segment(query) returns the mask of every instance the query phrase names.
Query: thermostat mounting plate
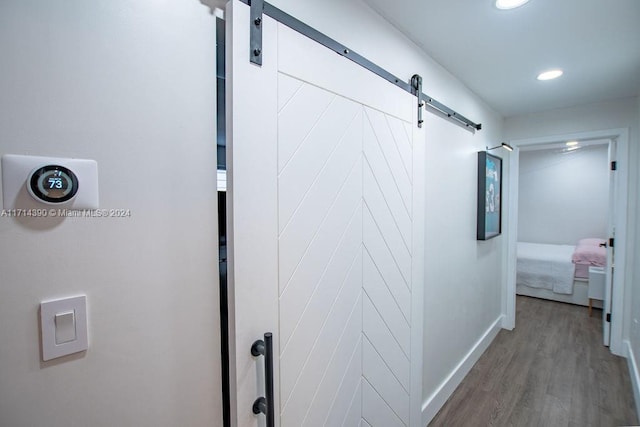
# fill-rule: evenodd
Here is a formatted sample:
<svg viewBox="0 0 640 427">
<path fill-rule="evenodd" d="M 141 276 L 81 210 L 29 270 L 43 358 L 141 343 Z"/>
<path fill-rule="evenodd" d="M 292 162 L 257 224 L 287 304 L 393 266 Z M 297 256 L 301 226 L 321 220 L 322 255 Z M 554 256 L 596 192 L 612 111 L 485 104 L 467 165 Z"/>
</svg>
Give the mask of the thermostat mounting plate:
<svg viewBox="0 0 640 427">
<path fill-rule="evenodd" d="M 3 209 L 31 209 L 35 207 L 46 205 L 57 205 L 62 208 L 73 209 L 95 209 L 99 208 L 97 163 L 93 160 L 17 155 L 2 155 L 2 175 Z"/>
</svg>

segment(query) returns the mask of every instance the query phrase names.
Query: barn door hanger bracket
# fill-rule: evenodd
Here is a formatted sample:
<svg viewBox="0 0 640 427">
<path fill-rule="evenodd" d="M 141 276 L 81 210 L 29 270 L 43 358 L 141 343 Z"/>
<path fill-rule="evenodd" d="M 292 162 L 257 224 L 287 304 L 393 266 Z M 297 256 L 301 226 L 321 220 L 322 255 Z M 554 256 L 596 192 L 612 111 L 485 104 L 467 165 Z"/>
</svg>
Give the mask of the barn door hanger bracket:
<svg viewBox="0 0 640 427">
<path fill-rule="evenodd" d="M 262 65 L 262 34 L 263 20 L 264 0 L 250 0 L 250 62 L 260 66 Z"/>
<path fill-rule="evenodd" d="M 414 74 L 411 79 L 411 85 L 413 94 L 417 97 L 418 109 L 418 114 L 417 119 L 418 127 L 421 128 L 424 121 L 422 114 L 424 103 L 422 91 L 422 78 L 419 74 Z"/>
</svg>

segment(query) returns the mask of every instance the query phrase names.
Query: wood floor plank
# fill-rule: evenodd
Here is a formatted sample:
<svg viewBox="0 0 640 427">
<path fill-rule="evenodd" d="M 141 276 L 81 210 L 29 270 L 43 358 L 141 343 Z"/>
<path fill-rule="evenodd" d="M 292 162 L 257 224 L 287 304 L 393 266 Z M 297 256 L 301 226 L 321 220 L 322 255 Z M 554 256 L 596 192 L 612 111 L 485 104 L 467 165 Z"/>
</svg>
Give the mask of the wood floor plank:
<svg viewBox="0 0 640 427">
<path fill-rule="evenodd" d="M 627 366 L 625 359 L 612 355 L 607 347 L 602 345 L 602 323 L 600 310 L 596 310 L 591 318 L 584 307 L 519 296 L 516 300 L 516 328 L 512 331 L 501 331 L 467 376 L 428 426 L 466 427 L 485 426 L 533 426 L 602 427 L 638 424 Z"/>
<path fill-rule="evenodd" d="M 569 423 L 568 406 L 564 400 L 555 396 L 548 394 L 545 398 L 542 408 L 541 416 L 537 426 L 542 427 L 547 427 L 551 426 L 558 427 L 568 427 Z"/>
</svg>

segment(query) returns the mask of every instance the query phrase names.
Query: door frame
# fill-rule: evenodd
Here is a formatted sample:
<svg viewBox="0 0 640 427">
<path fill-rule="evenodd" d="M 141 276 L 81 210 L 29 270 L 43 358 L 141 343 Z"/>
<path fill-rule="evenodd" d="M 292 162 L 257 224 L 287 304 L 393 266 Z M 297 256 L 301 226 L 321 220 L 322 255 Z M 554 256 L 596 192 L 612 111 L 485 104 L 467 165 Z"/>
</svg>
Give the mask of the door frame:
<svg viewBox="0 0 640 427">
<path fill-rule="evenodd" d="M 527 145 L 547 144 L 562 141 L 586 139 L 609 139 L 616 142 L 617 148 L 617 177 L 616 184 L 617 196 L 614 223 L 616 231 L 616 258 L 615 263 L 618 274 L 614 275 L 612 290 L 611 340 L 610 349 L 612 353 L 620 356 L 624 356 L 624 332 L 629 309 L 625 306 L 625 295 L 629 293 L 629 283 L 626 261 L 627 235 L 628 176 L 629 152 L 629 128 L 610 129 L 513 140 L 507 141 L 514 149 L 509 158 L 509 178 L 507 182 L 508 207 L 507 220 L 507 242 L 506 283 L 503 296 L 503 311 L 505 315 L 503 324 L 503 328 L 511 330 L 516 326 L 515 313 L 517 232 L 518 228 L 518 193 L 519 159 L 520 147 Z"/>
</svg>

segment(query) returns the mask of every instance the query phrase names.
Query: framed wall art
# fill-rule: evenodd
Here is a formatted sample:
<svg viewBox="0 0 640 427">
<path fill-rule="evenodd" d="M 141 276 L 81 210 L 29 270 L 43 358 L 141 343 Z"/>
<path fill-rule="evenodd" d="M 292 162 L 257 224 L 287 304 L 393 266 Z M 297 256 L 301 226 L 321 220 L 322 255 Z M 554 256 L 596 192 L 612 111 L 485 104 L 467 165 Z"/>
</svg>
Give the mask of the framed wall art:
<svg viewBox="0 0 640 427">
<path fill-rule="evenodd" d="M 486 151 L 478 151 L 478 180 L 477 213 L 477 240 L 488 240 L 501 234 L 502 206 L 502 158 L 490 154 Z"/>
</svg>

